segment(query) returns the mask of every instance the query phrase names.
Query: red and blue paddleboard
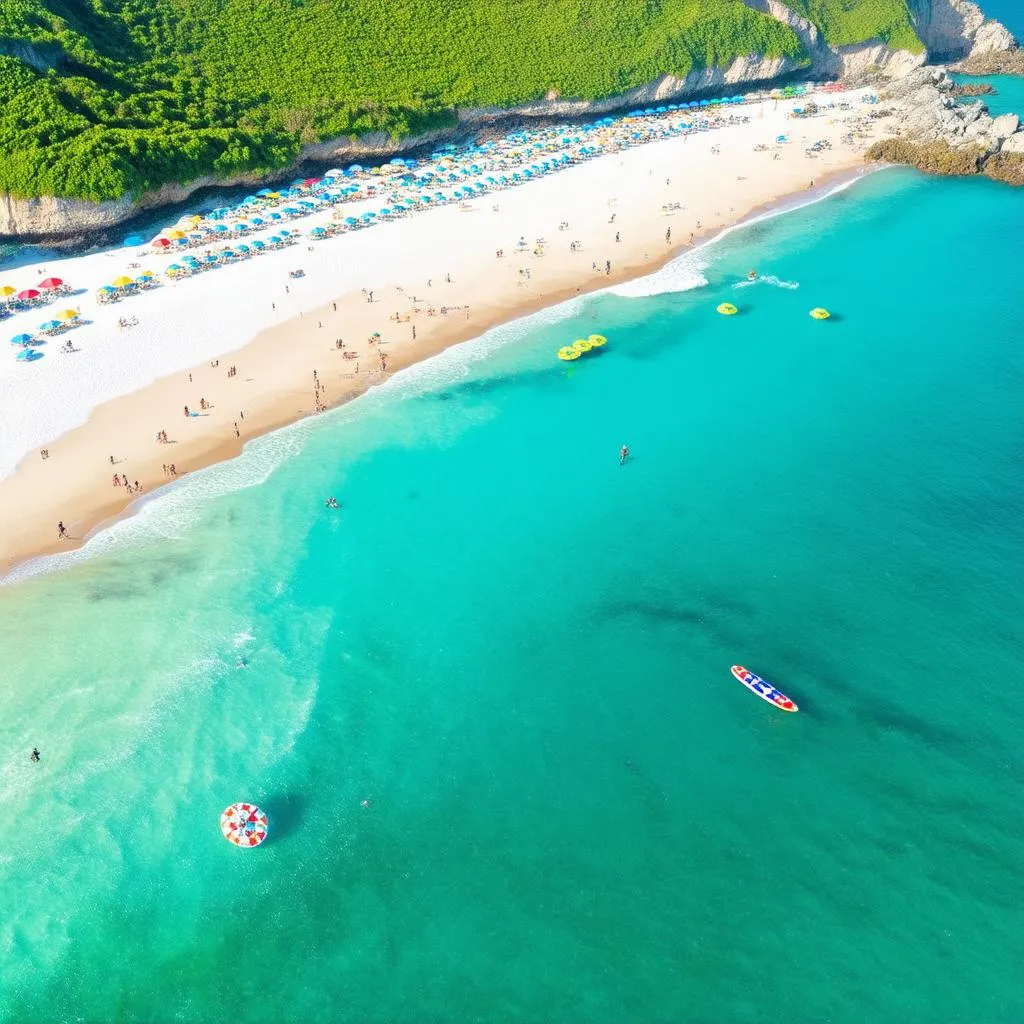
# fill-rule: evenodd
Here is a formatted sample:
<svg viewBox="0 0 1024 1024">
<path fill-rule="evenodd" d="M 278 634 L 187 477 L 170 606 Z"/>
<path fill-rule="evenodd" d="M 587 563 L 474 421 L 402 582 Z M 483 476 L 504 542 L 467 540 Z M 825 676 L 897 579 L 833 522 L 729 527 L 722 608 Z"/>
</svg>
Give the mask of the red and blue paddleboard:
<svg viewBox="0 0 1024 1024">
<path fill-rule="evenodd" d="M 798 712 L 798 706 L 789 698 L 760 677 L 741 666 L 734 665 L 731 670 L 733 675 L 752 692 L 781 710 L 789 712 Z"/>
</svg>

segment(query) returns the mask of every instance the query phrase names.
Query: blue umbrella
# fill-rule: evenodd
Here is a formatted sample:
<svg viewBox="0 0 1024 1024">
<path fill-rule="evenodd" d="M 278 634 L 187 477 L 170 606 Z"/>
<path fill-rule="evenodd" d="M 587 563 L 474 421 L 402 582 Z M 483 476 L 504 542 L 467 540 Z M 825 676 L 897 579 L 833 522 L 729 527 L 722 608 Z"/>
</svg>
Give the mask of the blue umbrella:
<svg viewBox="0 0 1024 1024">
<path fill-rule="evenodd" d="M 250 247 L 245 244 L 239 244 L 237 247 L 237 251 L 240 253 L 247 253 L 250 251 Z"/>
<path fill-rule="evenodd" d="M 265 243 L 260 240 L 256 240 L 251 243 L 252 248 L 255 250 L 260 250 L 265 248 Z"/>
<path fill-rule="evenodd" d="M 12 344 L 25 346 L 31 344 L 33 340 L 33 336 L 22 332 L 11 339 Z"/>
<path fill-rule="evenodd" d="M 136 245 L 144 244 L 145 240 L 142 236 L 136 235 L 129 235 L 123 239 L 123 245 L 128 246 L 138 246 Z"/>
<path fill-rule="evenodd" d="M 63 325 L 59 322 L 55 320 L 50 320 L 41 325 L 40 330 L 45 331 L 50 331 L 60 329 Z"/>
<path fill-rule="evenodd" d="M 16 359 L 19 361 L 27 362 L 34 361 L 43 357 L 43 353 L 29 348 L 26 348 L 17 354 Z"/>
<path fill-rule="evenodd" d="M 351 225 L 359 223 L 356 218 L 352 216 L 345 218 L 345 223 Z"/>
<path fill-rule="evenodd" d="M 214 225 L 213 230 L 217 232 L 223 233 L 228 231 L 228 228 L 225 224 L 219 223 Z"/>
<path fill-rule="evenodd" d="M 258 197 L 264 197 L 272 195 L 272 190 L 266 188 L 261 190 L 257 194 Z"/>
<path fill-rule="evenodd" d="M 310 232 L 310 236 L 320 236 L 326 233 L 324 227 L 314 227 Z"/>
</svg>

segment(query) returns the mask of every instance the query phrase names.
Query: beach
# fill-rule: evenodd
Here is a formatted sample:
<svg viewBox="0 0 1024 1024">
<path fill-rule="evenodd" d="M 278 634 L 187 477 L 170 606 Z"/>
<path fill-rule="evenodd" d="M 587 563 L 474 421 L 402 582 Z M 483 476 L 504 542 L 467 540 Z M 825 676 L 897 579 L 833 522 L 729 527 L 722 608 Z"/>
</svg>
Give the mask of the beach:
<svg viewBox="0 0 1024 1024">
<path fill-rule="evenodd" d="M 323 241 L 310 242 L 305 233 L 327 220 L 320 212 L 295 225 L 303 234 L 300 244 L 186 280 L 165 280 L 172 256 L 118 249 L 17 269 L 1 276 L 20 289 L 31 286 L 42 272 L 67 280 L 76 292 L 66 299 L 85 324 L 68 335 L 76 351 L 58 354 L 54 342 L 46 359 L 24 366 L 5 361 L 0 379 L 5 399 L 0 414 L 0 567 L 6 571 L 29 558 L 80 544 L 135 503 L 188 472 L 237 455 L 247 440 L 353 398 L 405 367 L 534 310 L 639 277 L 770 205 L 813 196 L 838 179 L 862 172 L 864 150 L 886 131 L 886 121 L 868 121 L 864 91 L 821 97 L 821 103 L 844 103 L 802 119 L 789 116 L 803 101 L 767 100 L 741 108 L 748 121 L 612 153 L 528 183 Z M 138 260 L 165 279 L 163 286 L 110 305 L 98 305 L 91 290 Z M 45 315 L 34 309 L 6 321 L 10 334 L 29 329 Z"/>
</svg>

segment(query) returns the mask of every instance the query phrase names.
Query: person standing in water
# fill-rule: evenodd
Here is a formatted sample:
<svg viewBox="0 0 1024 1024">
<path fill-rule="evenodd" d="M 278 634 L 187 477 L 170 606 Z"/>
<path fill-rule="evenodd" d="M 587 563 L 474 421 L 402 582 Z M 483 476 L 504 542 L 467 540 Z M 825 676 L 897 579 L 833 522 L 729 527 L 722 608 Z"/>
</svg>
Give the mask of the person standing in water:
<svg viewBox="0 0 1024 1024">
<path fill-rule="evenodd" d="M 623 445 L 620 450 L 620 466 L 624 465 L 627 461 L 629 457 L 629 450 L 627 445 Z"/>
<path fill-rule="evenodd" d="M 40 753 L 38 749 L 34 746 L 30 756 L 30 760 L 35 763 L 38 763 L 40 760 Z"/>
</svg>

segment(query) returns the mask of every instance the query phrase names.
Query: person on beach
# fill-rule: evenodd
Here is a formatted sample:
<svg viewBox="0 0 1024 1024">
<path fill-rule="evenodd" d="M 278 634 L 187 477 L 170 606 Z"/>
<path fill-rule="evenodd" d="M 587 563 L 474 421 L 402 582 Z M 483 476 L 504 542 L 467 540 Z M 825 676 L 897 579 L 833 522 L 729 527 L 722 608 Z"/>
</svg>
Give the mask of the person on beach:
<svg viewBox="0 0 1024 1024">
<path fill-rule="evenodd" d="M 41 755 L 37 747 L 33 747 L 32 751 L 30 755 L 30 760 L 34 763 L 39 763 Z"/>
<path fill-rule="evenodd" d="M 59 521 L 57 525 L 58 535 L 58 539 L 61 540 L 67 539 L 68 535 L 68 531 L 62 521 Z"/>
<path fill-rule="evenodd" d="M 629 457 L 629 450 L 627 445 L 623 445 L 620 450 L 620 466 L 625 464 Z"/>
<path fill-rule="evenodd" d="M 184 407 L 184 415 L 187 419 L 190 415 L 189 407 L 186 404 Z"/>
<path fill-rule="evenodd" d="M 665 239 L 667 244 L 671 244 L 671 229 L 670 227 L 666 230 Z"/>
</svg>

